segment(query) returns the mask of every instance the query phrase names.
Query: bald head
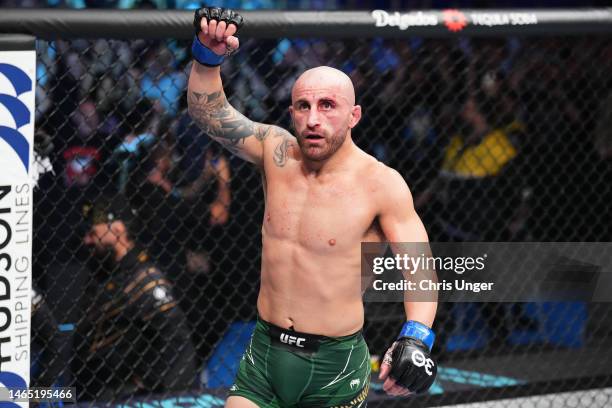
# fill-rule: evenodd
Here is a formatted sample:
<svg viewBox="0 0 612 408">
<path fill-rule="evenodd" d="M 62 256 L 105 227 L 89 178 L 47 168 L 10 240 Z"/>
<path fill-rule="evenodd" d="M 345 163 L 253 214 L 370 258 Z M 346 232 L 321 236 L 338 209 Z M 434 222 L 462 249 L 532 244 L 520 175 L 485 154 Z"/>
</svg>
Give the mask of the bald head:
<svg viewBox="0 0 612 408">
<path fill-rule="evenodd" d="M 350 78 L 343 72 L 334 68 L 326 66 L 320 66 L 306 71 L 298 78 L 293 87 L 292 92 L 292 102 L 296 100 L 296 95 L 305 92 L 311 92 L 324 91 L 331 92 L 344 99 L 351 106 L 355 104 L 355 94 L 354 87 Z"/>
<path fill-rule="evenodd" d="M 320 66 L 306 71 L 298 78 L 293 87 L 291 95 L 292 103 L 289 109 L 297 139 L 303 157 L 310 162 L 323 162 L 330 158 L 341 148 L 351 149 L 352 144 L 351 135 L 351 129 L 355 127 L 361 118 L 361 107 L 355 104 L 355 93 L 353 85 L 349 77 L 339 70 L 325 66 Z"/>
</svg>

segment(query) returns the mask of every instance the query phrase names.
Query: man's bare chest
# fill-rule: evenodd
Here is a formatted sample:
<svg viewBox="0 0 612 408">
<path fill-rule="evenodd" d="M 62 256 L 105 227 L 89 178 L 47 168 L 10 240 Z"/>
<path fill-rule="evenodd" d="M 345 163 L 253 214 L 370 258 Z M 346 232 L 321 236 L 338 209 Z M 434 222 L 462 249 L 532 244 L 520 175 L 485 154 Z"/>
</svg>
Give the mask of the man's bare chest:
<svg viewBox="0 0 612 408">
<path fill-rule="evenodd" d="M 366 187 L 351 177 L 347 177 L 322 181 L 313 178 L 309 179 L 300 175 L 296 177 L 275 177 L 268 179 L 266 193 L 266 208 L 264 218 L 264 232 L 268 236 L 293 242 L 305 246 L 322 246 L 351 247 L 361 240 L 371 227 L 375 217 L 375 209 Z"/>
</svg>

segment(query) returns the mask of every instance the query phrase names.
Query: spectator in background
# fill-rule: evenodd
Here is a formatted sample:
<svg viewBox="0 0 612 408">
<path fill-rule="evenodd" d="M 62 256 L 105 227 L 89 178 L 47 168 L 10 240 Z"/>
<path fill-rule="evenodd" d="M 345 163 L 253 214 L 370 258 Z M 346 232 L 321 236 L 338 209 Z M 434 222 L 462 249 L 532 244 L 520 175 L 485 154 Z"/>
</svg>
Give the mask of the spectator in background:
<svg viewBox="0 0 612 408">
<path fill-rule="evenodd" d="M 240 66 L 240 71 L 231 66 L 227 67 L 223 65 L 222 70 L 223 74 L 229 74 L 233 76 L 231 92 L 230 103 L 238 109 L 256 120 L 263 120 L 268 117 L 269 112 L 269 108 L 266 103 L 266 98 L 270 96 L 271 90 L 266 84 L 265 79 L 261 77 L 256 69 L 245 61 Z M 234 61 L 235 64 L 240 62 Z"/>
<path fill-rule="evenodd" d="M 167 114 L 171 116 L 176 116 L 180 103 L 179 98 L 183 94 L 186 83 L 186 77 L 184 73 L 175 69 L 175 59 L 171 50 L 165 44 L 149 49 L 146 60 L 146 69 L 141 80 L 140 85 L 143 97 L 147 98 L 152 101 L 157 112 L 161 114 Z"/>
<path fill-rule="evenodd" d="M 132 167 L 126 189 L 131 205 L 137 211 L 143 227 L 140 237 L 155 253 L 158 261 L 172 271 L 173 275 L 182 273 L 185 266 L 183 253 L 186 247 L 193 249 L 192 243 L 199 234 L 208 235 L 210 226 L 226 224 L 228 220 L 231 195 L 229 185 L 230 172 L 227 160 L 223 155 L 215 156 L 211 150 L 198 145 L 187 146 L 189 167 L 181 168 L 175 165 L 174 133 L 171 118 L 165 117 L 160 121 L 154 143 L 140 154 L 136 164 Z M 178 137 L 183 140 L 184 134 Z M 194 177 L 192 170 L 197 172 Z"/>
<path fill-rule="evenodd" d="M 171 149 L 165 141 L 161 140 L 151 147 L 148 152 L 131 175 L 127 189 L 130 205 L 135 209 L 142 228 L 139 232 L 139 236 L 142 242 L 146 244 L 162 267 L 166 268 L 170 276 L 174 281 L 185 269 L 185 238 L 192 232 L 182 225 L 185 211 L 180 200 L 162 188 L 171 182 L 165 178 L 172 165 Z"/>
<path fill-rule="evenodd" d="M 36 99 L 35 122 L 40 127 L 48 115 L 53 105 L 50 88 L 50 80 L 55 74 L 56 67 L 54 62 L 56 58 L 54 48 L 49 46 L 49 43 L 45 41 L 38 41 L 37 46 L 38 52 L 36 70 Z"/>
<path fill-rule="evenodd" d="M 513 211 L 517 208 L 516 202 L 520 201 L 520 184 L 512 178 L 520 175 L 513 166 L 518 164 L 518 144 L 523 127 L 520 122 L 504 120 L 500 115 L 504 110 L 499 101 L 479 93 L 468 98 L 461 110 L 462 132 L 452 137 L 445 150 L 442 167 L 438 176 L 428 189 L 415 200 L 418 209 L 435 197 L 441 205 L 442 211 L 437 215 L 439 226 L 448 239 L 458 241 L 487 241 L 504 240 L 508 238 L 508 226 L 514 215 Z"/>
<path fill-rule="evenodd" d="M 93 249 L 90 265 L 94 276 L 88 289 L 92 302 L 88 310 L 88 320 L 77 330 L 85 336 L 79 351 L 83 359 L 84 367 L 77 367 L 78 383 L 77 388 L 82 394 L 78 400 L 86 400 L 95 396 L 101 399 L 142 393 L 176 391 L 189 389 L 195 377 L 195 356 L 186 319 L 175 300 L 172 285 L 161 270 L 150 259 L 147 251 L 139 247 L 130 232 L 133 217 L 128 205 L 119 197 L 105 196 L 83 206 L 83 215 L 88 221 L 90 226 L 84 237 L 84 244 Z"/>
<path fill-rule="evenodd" d="M 66 150 L 63 155 L 65 162 L 64 181 L 67 187 L 77 186 L 83 188 L 87 187 L 95 176 L 98 170 L 98 164 L 100 161 L 100 155 L 97 149 L 90 147 L 83 147 L 75 146 Z"/>
<path fill-rule="evenodd" d="M 392 86 L 388 89 L 387 105 L 383 109 L 384 115 L 391 116 L 383 133 L 392 135 L 386 143 L 386 156 L 390 165 L 400 171 L 409 182 L 413 192 L 416 196 L 427 187 L 428 180 L 436 177 L 436 165 L 440 162 L 445 136 L 452 132 L 454 105 L 465 91 L 465 58 L 463 52 L 446 42 L 414 41 L 396 44 L 396 51 L 403 63 L 395 70 L 391 80 Z M 431 211 L 425 211 L 420 215 L 429 221 L 431 215 Z"/>
<path fill-rule="evenodd" d="M 82 96 L 80 92 L 80 78 L 85 74 L 85 67 L 79 53 L 85 49 L 81 43 L 69 43 L 63 40 L 57 40 L 55 44 L 56 53 L 55 58 L 55 74 L 48 83 L 49 94 L 54 102 L 53 108 L 49 110 L 49 115 L 43 123 L 47 132 L 54 137 L 54 143 L 56 151 L 60 156 L 66 148 L 75 143 L 74 138 L 76 130 L 73 122 L 70 118 L 78 109 Z"/>
<path fill-rule="evenodd" d="M 548 38 L 535 40 L 520 58 L 522 66 L 516 71 L 514 82 L 520 85 L 520 95 L 525 107 L 526 141 L 525 149 L 529 166 L 524 168 L 522 177 L 533 193 L 529 201 L 530 213 L 528 223 L 530 237 L 537 242 L 594 240 L 591 226 L 598 223 L 598 217 L 592 217 L 591 192 L 583 187 L 593 183 L 594 151 L 585 140 L 592 140 L 592 135 L 586 131 L 590 126 L 585 115 L 580 112 L 577 103 L 579 97 L 583 102 L 588 93 L 575 89 L 578 83 L 584 83 L 584 73 L 571 67 L 574 56 L 570 53 L 571 47 L 563 40 Z"/>
<path fill-rule="evenodd" d="M 112 174 L 116 180 L 115 184 L 119 192 L 124 192 L 132 173 L 147 154 L 149 150 L 154 144 L 156 140 L 153 130 L 153 110 L 151 104 L 146 100 L 141 100 L 128 114 L 125 122 L 128 132 L 121 143 L 115 148 L 108 162 L 109 167 L 108 171 Z"/>
<path fill-rule="evenodd" d="M 164 189 L 176 197 L 184 198 L 193 202 L 202 199 L 200 209 L 207 207 L 210 211 L 210 221 L 202 220 L 204 224 L 215 225 L 224 225 L 228 220 L 231 201 L 230 181 L 231 173 L 228 159 L 216 147 L 210 143 L 210 138 L 201 131 L 193 122 L 189 116 L 184 105 L 179 116 L 172 126 L 172 131 L 176 145 L 177 164 L 175 170 L 174 182 L 171 186 L 172 190 L 168 191 L 169 183 Z M 183 103 L 186 103 L 186 98 L 183 98 Z M 155 174 L 150 175 L 155 179 Z M 170 172 L 166 171 L 166 175 Z"/>
<path fill-rule="evenodd" d="M 227 160 L 222 154 L 214 155 L 211 150 L 207 150 L 198 162 L 201 167 L 201 172 L 196 179 L 189 184 L 181 186 L 177 186 L 169 179 L 172 166 L 171 150 L 166 146 L 160 145 L 152 155 L 154 166 L 148 174 L 147 178 L 148 182 L 159 187 L 167 194 L 177 199 L 194 200 L 207 189 L 212 186 L 216 187 L 216 198 L 208 207 L 209 216 L 208 225 L 223 225 L 228 221 L 231 196 L 229 184 L 230 178 L 230 168 Z"/>
<path fill-rule="evenodd" d="M 231 200 L 230 183 L 230 166 L 225 156 L 213 151 L 210 145 L 197 138 L 200 132 L 190 121 L 178 126 L 170 126 L 170 120 L 166 117 L 161 123 L 158 140 L 160 140 L 152 150 L 140 172 L 133 174 L 131 191 L 137 192 L 130 199 L 132 206 L 138 209 L 138 216 L 143 225 L 142 236 L 154 251 L 161 264 L 165 267 L 181 292 L 177 294 L 182 307 L 186 312 L 190 322 L 198 322 L 194 330 L 194 339 L 203 358 L 209 353 L 216 339 L 211 342 L 202 340 L 202 336 L 210 330 L 210 320 L 203 318 L 203 311 L 209 309 L 211 298 L 219 288 L 216 277 L 226 281 L 228 271 L 221 266 L 225 252 L 218 250 L 217 243 L 227 240 L 227 227 Z M 177 140 L 179 149 L 174 148 L 172 140 Z"/>
<path fill-rule="evenodd" d="M 494 90 L 483 85 L 475 92 L 468 96 L 460 112 L 458 131 L 451 139 L 443 154 L 442 165 L 439 174 L 425 191 L 415 198 L 415 207 L 421 208 L 426 205 L 437 205 L 435 232 L 431 234 L 441 241 L 508 241 L 514 238 L 513 226 L 522 202 L 522 190 L 520 145 L 524 128 L 514 115 L 505 97 L 507 91 L 503 83 L 495 84 Z M 512 307 L 509 311 L 504 305 L 483 303 L 481 312 L 489 329 L 489 349 L 498 353 L 513 328 L 520 324 L 531 324 L 522 316 L 520 307 Z M 453 331 L 454 319 L 449 319 L 445 322 L 447 329 L 446 334 Z M 509 319 L 509 312 L 513 313 L 513 318 Z"/>
</svg>

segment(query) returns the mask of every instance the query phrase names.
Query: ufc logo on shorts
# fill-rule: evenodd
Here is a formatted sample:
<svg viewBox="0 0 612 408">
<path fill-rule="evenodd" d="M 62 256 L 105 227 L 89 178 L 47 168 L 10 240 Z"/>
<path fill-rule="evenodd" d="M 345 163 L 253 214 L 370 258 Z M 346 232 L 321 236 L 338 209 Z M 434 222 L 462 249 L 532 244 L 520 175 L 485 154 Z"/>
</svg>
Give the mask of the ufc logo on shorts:
<svg viewBox="0 0 612 408">
<path fill-rule="evenodd" d="M 281 334 L 280 337 L 280 341 L 283 343 L 290 345 L 295 345 L 298 347 L 304 347 L 303 342 L 304 344 L 305 338 L 301 338 L 285 334 Z"/>
<path fill-rule="evenodd" d="M 412 358 L 413 363 L 418 367 L 425 367 L 425 372 L 430 376 L 433 374 L 431 370 L 431 369 L 434 365 L 434 362 L 429 358 L 425 358 L 424 354 L 420 351 L 418 350 L 414 350 L 411 356 Z"/>
</svg>

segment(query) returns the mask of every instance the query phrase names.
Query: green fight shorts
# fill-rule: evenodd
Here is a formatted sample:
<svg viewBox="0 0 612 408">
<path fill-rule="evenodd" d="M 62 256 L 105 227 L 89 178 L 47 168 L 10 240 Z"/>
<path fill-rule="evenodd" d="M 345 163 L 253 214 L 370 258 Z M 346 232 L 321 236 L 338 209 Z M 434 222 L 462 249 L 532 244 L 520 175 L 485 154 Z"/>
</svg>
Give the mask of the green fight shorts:
<svg viewBox="0 0 612 408">
<path fill-rule="evenodd" d="M 328 337 L 305 334 L 282 328 L 258 319 L 253 335 L 240 364 L 235 383 L 230 389 L 229 396 L 242 396 L 262 408 L 315 407 L 365 407 L 370 381 L 370 355 L 361 331 L 352 335 L 340 337 Z"/>
</svg>

